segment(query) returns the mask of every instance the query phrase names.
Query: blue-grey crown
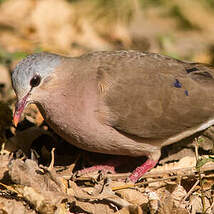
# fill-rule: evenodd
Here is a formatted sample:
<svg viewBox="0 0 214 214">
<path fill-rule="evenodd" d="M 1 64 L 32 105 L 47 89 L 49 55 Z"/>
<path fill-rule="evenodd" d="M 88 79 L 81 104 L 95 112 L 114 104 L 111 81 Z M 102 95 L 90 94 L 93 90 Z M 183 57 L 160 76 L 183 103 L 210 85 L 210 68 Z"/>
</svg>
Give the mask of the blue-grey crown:
<svg viewBox="0 0 214 214">
<path fill-rule="evenodd" d="M 55 69 L 60 63 L 62 57 L 58 55 L 50 53 L 44 52 L 42 53 L 38 53 L 27 56 L 27 57 L 18 63 L 15 69 L 12 73 L 12 84 L 15 91 L 18 96 L 24 96 L 26 92 L 30 90 L 30 81 L 35 74 L 39 74 L 40 75 L 42 79 L 47 76 L 55 70 Z"/>
</svg>

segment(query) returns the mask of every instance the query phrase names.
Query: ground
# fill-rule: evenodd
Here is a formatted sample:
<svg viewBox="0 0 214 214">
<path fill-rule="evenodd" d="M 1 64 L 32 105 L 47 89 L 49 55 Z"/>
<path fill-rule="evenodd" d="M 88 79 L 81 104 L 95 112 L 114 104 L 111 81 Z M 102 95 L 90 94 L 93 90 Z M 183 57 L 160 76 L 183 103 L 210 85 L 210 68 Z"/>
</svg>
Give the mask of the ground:
<svg viewBox="0 0 214 214">
<path fill-rule="evenodd" d="M 115 157 L 107 155 L 94 154 L 78 149 L 67 143 L 57 135 L 47 125 L 36 107 L 32 105 L 25 111 L 22 122 L 16 128 L 12 124 L 12 114 L 16 98 L 11 86 L 10 75 L 17 62 L 26 55 L 33 52 L 48 51 L 71 56 L 75 56 L 94 50 L 100 50 L 137 49 L 143 51 L 157 52 L 181 59 L 213 64 L 214 60 L 214 4 L 208 0 L 176 0 L 172 1 L 168 0 L 111 0 L 107 1 L 101 0 L 55 0 L 0 0 L 0 141 L 1 145 L 0 158 L 0 213 L 108 213 L 127 214 L 156 213 L 160 214 L 197 213 L 214 213 L 214 185 L 213 140 L 213 127 L 190 138 L 166 147 L 162 149 L 162 156 L 156 168 L 145 174 L 136 185 L 125 180 L 133 169 L 145 161 L 144 157 L 136 159 L 127 157 Z M 98 172 L 81 175 L 77 171 L 96 164 L 106 163 L 109 159 L 125 163 L 116 169 L 116 173 Z"/>
</svg>

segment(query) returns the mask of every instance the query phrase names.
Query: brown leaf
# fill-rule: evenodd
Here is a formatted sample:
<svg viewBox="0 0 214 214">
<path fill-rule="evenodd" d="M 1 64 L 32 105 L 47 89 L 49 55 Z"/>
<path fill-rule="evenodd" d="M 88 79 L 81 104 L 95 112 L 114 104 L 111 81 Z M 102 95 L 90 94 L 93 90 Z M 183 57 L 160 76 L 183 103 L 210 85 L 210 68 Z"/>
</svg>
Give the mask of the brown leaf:
<svg viewBox="0 0 214 214">
<path fill-rule="evenodd" d="M 36 210 L 41 213 L 44 214 L 52 214 L 57 208 L 61 202 L 62 201 L 62 197 L 61 195 L 50 191 L 46 192 L 41 191 L 40 193 L 36 191 L 31 187 L 25 186 L 17 186 L 16 189 L 23 197 L 29 201 L 34 205 Z"/>
<path fill-rule="evenodd" d="M 143 212 L 140 206 L 138 206 L 130 205 L 130 206 L 122 208 L 122 209 L 117 211 L 115 214 L 143 214 Z"/>
<path fill-rule="evenodd" d="M 148 197 L 144 194 L 134 189 L 122 189 L 124 190 L 120 190 L 116 191 L 122 198 L 135 205 L 139 205 L 140 207 L 140 205 L 148 203 Z"/>
<path fill-rule="evenodd" d="M 84 212 L 93 213 L 95 213 L 110 214 L 114 213 L 114 210 L 111 208 L 110 208 L 108 204 L 100 203 L 93 202 L 93 203 L 78 201 L 75 202 L 76 206 L 80 207 Z"/>
<path fill-rule="evenodd" d="M 178 184 L 172 193 L 171 196 L 173 199 L 174 206 L 178 208 L 184 208 L 185 206 L 185 204 L 181 204 L 182 199 L 186 196 L 187 193 L 183 186 L 179 185 Z"/>
<path fill-rule="evenodd" d="M 30 214 L 36 214 L 35 210 L 29 209 L 29 207 L 25 205 L 24 207 L 23 202 L 14 200 L 8 199 L 1 197 L 0 200 L 0 213 L 3 214 L 21 214 L 25 213 Z"/>
<path fill-rule="evenodd" d="M 21 149 L 25 154 L 29 154 L 30 153 L 30 149 L 33 141 L 40 136 L 45 134 L 46 135 L 50 135 L 50 133 L 49 132 L 42 129 L 38 127 L 31 127 L 27 129 L 26 129 L 23 131 L 17 132 L 15 136 L 11 137 L 5 144 L 5 148 L 3 148 L 7 151 L 12 152 L 18 151 L 16 150 Z"/>
<path fill-rule="evenodd" d="M 5 155 L 0 155 L 0 180 L 2 180 L 6 173 L 7 171 L 8 173 L 8 165 L 12 158 L 12 156 L 8 154 L 3 154 Z"/>
<path fill-rule="evenodd" d="M 19 159 L 16 160 L 12 161 L 9 167 L 9 173 L 11 177 L 12 180 L 17 184 L 25 185 L 34 188 L 35 190 L 52 191 L 58 192 L 62 190 L 61 189 L 60 184 L 61 180 L 54 176 L 57 176 L 55 175 L 44 172 L 41 168 L 39 168 L 36 162 L 32 160 L 28 159 L 25 161 L 23 161 Z"/>
</svg>

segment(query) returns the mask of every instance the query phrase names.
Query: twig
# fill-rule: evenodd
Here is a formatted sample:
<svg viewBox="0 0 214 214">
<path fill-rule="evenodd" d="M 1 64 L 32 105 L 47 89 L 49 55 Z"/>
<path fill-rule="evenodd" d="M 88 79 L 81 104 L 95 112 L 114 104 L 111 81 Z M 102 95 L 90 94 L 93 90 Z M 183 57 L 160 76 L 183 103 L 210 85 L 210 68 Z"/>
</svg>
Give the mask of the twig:
<svg viewBox="0 0 214 214">
<path fill-rule="evenodd" d="M 139 186 L 148 184 L 157 182 L 164 181 L 172 179 L 175 179 L 179 176 L 175 175 L 177 176 L 172 176 L 165 178 L 156 179 L 151 181 L 147 181 L 141 182 L 134 184 L 127 184 L 117 187 L 113 187 L 112 189 L 113 191 L 129 188 L 133 188 Z"/>
<path fill-rule="evenodd" d="M 201 167 L 199 167 L 197 171 L 198 171 L 199 179 L 200 186 L 201 190 L 201 194 L 202 208 L 202 213 L 204 214 L 206 213 L 205 202 L 205 198 L 203 185 L 203 181 L 201 173 Z M 195 151 L 196 159 L 196 163 L 198 163 L 199 159 L 198 149 L 199 143 L 199 139 L 196 138 L 195 141 Z"/>
<path fill-rule="evenodd" d="M 49 166 L 48 169 L 50 172 L 54 167 L 55 159 L 55 155 L 54 154 L 55 148 L 52 148 L 51 153 L 51 161 Z"/>
<path fill-rule="evenodd" d="M 214 208 L 214 200 L 211 205 L 211 206 L 206 209 L 206 213 L 210 208 L 210 212 L 208 213 L 211 213 L 213 208 Z"/>
<path fill-rule="evenodd" d="M 186 195 L 181 201 L 180 203 L 182 204 L 190 195 L 190 193 L 191 195 L 197 185 L 199 184 L 199 180 L 198 179 L 195 183 Z"/>
<path fill-rule="evenodd" d="M 73 172 L 73 170 L 75 167 L 80 158 L 80 152 L 76 157 L 74 161 L 74 163 L 72 163 L 70 167 L 69 167 L 71 172 Z"/>
<path fill-rule="evenodd" d="M 16 193 L 18 195 L 20 194 L 11 186 L 9 186 L 5 184 L 0 182 L 1 187 L 2 186 L 9 191 L 12 192 Z"/>
</svg>

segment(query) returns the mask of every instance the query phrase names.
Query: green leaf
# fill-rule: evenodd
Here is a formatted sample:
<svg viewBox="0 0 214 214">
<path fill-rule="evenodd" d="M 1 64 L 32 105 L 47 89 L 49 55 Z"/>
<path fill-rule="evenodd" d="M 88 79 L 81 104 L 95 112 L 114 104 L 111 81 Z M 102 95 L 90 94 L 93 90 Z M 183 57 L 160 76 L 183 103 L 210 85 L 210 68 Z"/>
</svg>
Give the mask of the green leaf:
<svg viewBox="0 0 214 214">
<path fill-rule="evenodd" d="M 202 158 L 198 160 L 196 164 L 196 170 L 198 170 L 204 165 L 211 160 L 208 158 Z"/>
</svg>

